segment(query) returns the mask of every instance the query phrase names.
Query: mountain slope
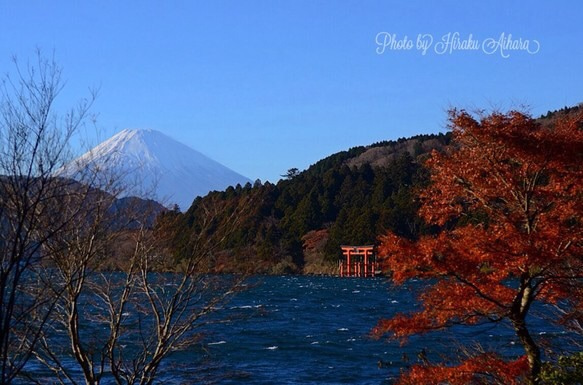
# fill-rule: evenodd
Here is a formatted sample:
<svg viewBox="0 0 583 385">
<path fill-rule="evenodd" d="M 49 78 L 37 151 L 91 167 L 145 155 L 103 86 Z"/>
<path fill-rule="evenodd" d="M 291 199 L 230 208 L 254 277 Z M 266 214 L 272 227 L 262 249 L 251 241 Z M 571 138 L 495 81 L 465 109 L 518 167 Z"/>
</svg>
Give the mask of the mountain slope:
<svg viewBox="0 0 583 385">
<path fill-rule="evenodd" d="M 216 248 L 204 267 L 210 271 L 231 272 L 280 273 L 300 272 L 314 274 L 331 273 L 335 271 L 341 244 L 374 244 L 378 236 L 388 229 L 402 236 L 413 238 L 428 230 L 417 215 L 416 189 L 428 182 L 428 175 L 421 165 L 432 149 L 441 150 L 446 147 L 452 137 L 448 134 L 422 135 L 411 138 L 356 147 L 326 157 L 302 172 L 295 173 L 277 183 L 256 184 L 238 188 L 229 188 L 223 192 L 215 192 L 194 201 L 193 205 L 184 213 L 166 212 L 159 217 L 159 231 L 175 234 L 171 243 L 175 248 L 172 254 L 177 261 L 196 254 L 189 241 L 202 238 Z M 237 218 L 233 229 L 233 216 Z"/>
<path fill-rule="evenodd" d="M 61 176 L 75 177 L 86 170 L 98 168 L 121 176 L 125 185 L 135 190 L 132 194 L 155 199 L 169 206 L 177 203 L 182 209 L 187 209 L 196 196 L 203 196 L 214 190 L 223 190 L 229 186 L 248 183 L 250 180 L 193 149 L 155 130 L 125 129 L 97 146 L 74 161 L 62 171 Z"/>
</svg>

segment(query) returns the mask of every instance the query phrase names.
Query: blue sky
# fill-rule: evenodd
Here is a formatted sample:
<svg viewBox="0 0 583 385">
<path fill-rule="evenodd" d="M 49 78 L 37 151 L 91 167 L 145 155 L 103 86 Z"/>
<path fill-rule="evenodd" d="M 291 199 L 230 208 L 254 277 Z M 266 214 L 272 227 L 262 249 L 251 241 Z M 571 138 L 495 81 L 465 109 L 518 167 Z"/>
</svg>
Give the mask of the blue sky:
<svg viewBox="0 0 583 385">
<path fill-rule="evenodd" d="M 89 86 L 101 89 L 93 109 L 101 135 L 90 138 L 96 142 L 126 128 L 150 128 L 162 131 L 248 177 L 274 182 L 292 166 L 303 170 L 323 157 L 350 147 L 419 134 L 446 130 L 446 112 L 451 106 L 472 109 L 508 109 L 527 105 L 533 115 L 582 102 L 583 69 L 583 1 L 499 1 L 481 2 L 459 1 L 304 1 L 300 0 L 228 1 L 10 1 L 0 0 L 0 73 L 12 71 L 11 55 L 15 55 L 22 61 L 32 58 L 37 47 L 54 56 L 63 69 L 66 83 L 59 105 L 68 106 L 88 94 Z M 500 35 L 529 41 L 529 51 L 521 49 L 488 52 L 487 39 L 500 40 Z M 459 33 L 460 43 L 472 37 L 476 49 L 460 46 L 440 52 L 438 44 L 448 34 Z M 424 56 L 416 44 L 419 33 L 434 40 Z M 383 37 L 395 35 L 394 44 L 380 50 Z M 399 49 L 397 42 L 406 38 L 412 42 L 412 49 Z"/>
</svg>

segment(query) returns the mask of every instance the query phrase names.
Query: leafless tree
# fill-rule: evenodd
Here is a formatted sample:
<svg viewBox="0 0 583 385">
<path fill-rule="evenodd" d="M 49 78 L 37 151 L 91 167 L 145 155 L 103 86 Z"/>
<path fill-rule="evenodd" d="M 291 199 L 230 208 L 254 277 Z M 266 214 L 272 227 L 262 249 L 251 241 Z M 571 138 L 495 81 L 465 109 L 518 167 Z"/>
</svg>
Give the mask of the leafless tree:
<svg viewBox="0 0 583 385">
<path fill-rule="evenodd" d="M 80 223 L 73 225 L 65 240 L 58 238 L 51 244 L 50 254 L 56 267 L 56 291 L 65 286 L 65 291 L 58 303 L 58 311 L 53 313 L 51 326 L 40 340 L 34 356 L 53 372 L 55 380 L 64 384 L 99 384 L 105 379 L 120 384 L 152 384 L 158 376 L 160 365 L 174 352 L 186 349 L 200 342 L 200 328 L 211 322 L 217 322 L 217 318 L 210 316 L 240 290 L 243 277 L 220 277 L 201 274 L 199 267 L 213 249 L 213 240 L 204 237 L 205 230 L 189 238 L 191 255 L 184 263 L 179 273 L 167 274 L 156 273 L 164 254 L 167 238 L 159 232 L 154 234 L 145 217 L 149 216 L 144 208 L 126 207 L 113 218 L 110 204 L 117 200 L 94 199 L 107 207 L 91 209 L 91 218 L 83 217 Z M 101 272 L 100 266 L 114 253 L 125 262 L 117 271 L 109 273 Z M 234 230 L 241 212 L 235 211 L 232 223 Z M 125 250 L 114 252 L 111 246 L 125 245 Z M 66 362 L 67 357 L 74 357 L 75 365 Z M 57 342 L 67 340 L 67 347 Z"/>
<path fill-rule="evenodd" d="M 53 59 L 47 60 L 38 52 L 36 63 L 23 69 L 17 64 L 17 78 L 7 77 L 2 85 L 0 133 L 0 384 L 9 384 L 16 380 L 33 383 L 96 384 L 104 382 L 122 384 L 152 384 L 159 375 L 160 366 L 176 351 L 189 348 L 200 341 L 200 328 L 218 318 L 212 315 L 241 288 L 242 277 L 219 277 L 201 274 L 201 267 L 220 240 L 207 238 L 207 228 L 184 239 L 189 251 L 188 257 L 181 261 L 179 272 L 172 274 L 156 273 L 162 267 L 167 266 L 167 241 L 175 239 L 172 222 L 180 216 L 171 212 L 165 216 L 166 226 L 154 229 L 152 219 L 159 209 L 158 205 L 129 197 L 128 187 L 123 177 L 99 168 L 77 166 L 81 171 L 75 175 L 76 181 L 58 176 L 71 159 L 69 145 L 74 135 L 90 117 L 88 113 L 95 94 L 61 118 L 53 113 L 54 103 L 62 88 L 61 71 Z M 225 235 L 237 228 L 239 216 L 254 204 L 247 201 L 232 213 L 231 228 L 223 230 Z M 212 227 L 215 207 L 208 210 L 205 226 Z M 46 370 L 40 372 L 34 364 L 42 364 Z"/>
<path fill-rule="evenodd" d="M 110 210 L 116 199 L 96 199 L 92 201 L 106 207 L 90 209 L 91 217 L 79 217 L 80 223 L 72 223 L 66 238 L 57 237 L 50 244 L 50 255 L 56 269 L 51 279 L 55 284 L 54 292 L 66 288 L 52 317 L 52 323 L 43 335 L 35 351 L 35 357 L 54 373 L 54 380 L 64 384 L 100 384 L 104 379 L 120 384 L 152 384 L 159 374 L 160 365 L 174 352 L 187 349 L 200 342 L 200 328 L 218 319 L 212 315 L 242 288 L 243 277 L 218 277 L 200 273 L 200 264 L 207 259 L 217 240 L 204 237 L 205 230 L 188 238 L 190 254 L 178 273 L 168 274 L 156 273 L 165 252 L 167 239 L 159 231 L 155 237 L 149 224 L 143 218 L 150 216 L 144 208 L 126 207 L 121 212 Z M 100 272 L 100 267 L 113 254 L 125 261 L 116 272 Z M 232 223 L 234 231 L 242 211 L 234 211 Z M 112 246 L 124 245 L 125 250 L 112 251 Z M 71 357 L 75 360 L 74 366 L 66 361 Z M 167 223 L 167 231 L 172 232 L 171 225 Z M 240 210 L 246 210 L 247 205 L 243 205 Z M 65 340 L 67 344 L 58 343 Z"/>
<path fill-rule="evenodd" d="M 34 284 L 42 281 L 39 276 L 41 269 L 41 250 L 44 244 L 62 230 L 74 213 L 61 214 L 63 192 L 67 190 L 68 181 L 54 177 L 54 173 L 69 160 L 69 143 L 71 138 L 89 118 L 88 112 L 94 98 L 93 94 L 62 116 L 54 114 L 54 103 L 62 88 L 61 71 L 54 60 L 45 58 L 38 51 L 35 63 L 21 66 L 15 58 L 15 74 L 5 76 L 0 86 L 0 384 L 10 384 L 27 363 L 56 302 L 56 296 L 47 296 L 43 289 Z M 42 313 L 34 321 L 28 316 L 33 312 L 39 312 L 42 307 Z M 52 226 L 45 227 L 48 217 Z"/>
</svg>

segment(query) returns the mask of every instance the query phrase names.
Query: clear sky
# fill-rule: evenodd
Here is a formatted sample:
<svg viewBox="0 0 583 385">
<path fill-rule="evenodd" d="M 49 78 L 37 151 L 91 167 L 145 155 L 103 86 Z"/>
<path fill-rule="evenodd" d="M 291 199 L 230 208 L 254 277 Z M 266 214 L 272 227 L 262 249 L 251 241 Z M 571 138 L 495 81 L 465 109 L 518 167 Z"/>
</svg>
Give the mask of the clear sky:
<svg viewBox="0 0 583 385">
<path fill-rule="evenodd" d="M 389 1 L 345 0 L 147 1 L 0 0 L 0 71 L 6 73 L 13 68 L 9 58 L 15 54 L 21 62 L 33 57 L 37 47 L 50 54 L 54 51 L 67 83 L 61 99 L 62 105 L 73 105 L 76 100 L 88 95 L 89 86 L 101 89 L 94 107 L 102 140 L 125 128 L 152 128 L 160 131 L 196 149 L 249 178 L 275 181 L 290 168 L 304 169 L 324 157 L 350 147 L 425 133 L 434 133 L 446 130 L 446 112 L 450 107 L 500 109 L 528 106 L 533 115 L 583 102 L 583 1 Z M 513 48 L 499 45 L 501 35 L 515 44 Z M 447 34 L 453 39 L 455 32 L 460 34 L 456 44 L 447 44 Z"/>
</svg>

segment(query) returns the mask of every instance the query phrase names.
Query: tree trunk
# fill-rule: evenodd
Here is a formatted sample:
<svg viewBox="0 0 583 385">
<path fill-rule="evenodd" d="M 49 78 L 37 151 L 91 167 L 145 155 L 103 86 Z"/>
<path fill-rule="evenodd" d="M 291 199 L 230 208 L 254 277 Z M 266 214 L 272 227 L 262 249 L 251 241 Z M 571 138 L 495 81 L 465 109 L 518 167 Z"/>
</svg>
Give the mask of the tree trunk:
<svg viewBox="0 0 583 385">
<path fill-rule="evenodd" d="M 530 370 L 527 383 L 531 385 L 538 385 L 540 382 L 539 378 L 541 370 L 541 353 L 539 348 L 531 336 L 526 326 L 524 319 L 519 319 L 513 318 L 512 321 L 516 334 L 520 340 L 525 350 L 527 357 Z"/>
</svg>

